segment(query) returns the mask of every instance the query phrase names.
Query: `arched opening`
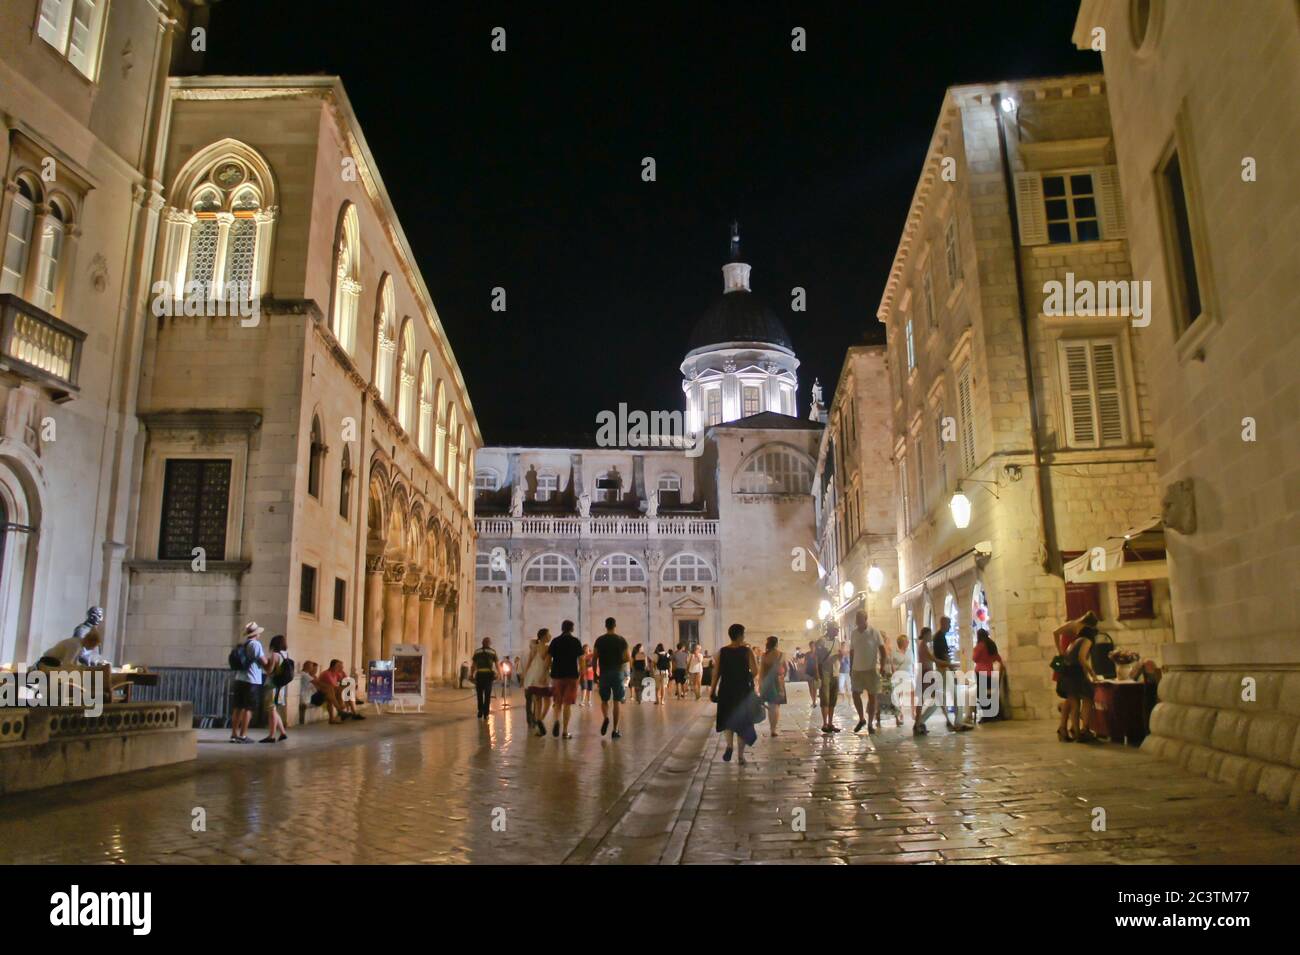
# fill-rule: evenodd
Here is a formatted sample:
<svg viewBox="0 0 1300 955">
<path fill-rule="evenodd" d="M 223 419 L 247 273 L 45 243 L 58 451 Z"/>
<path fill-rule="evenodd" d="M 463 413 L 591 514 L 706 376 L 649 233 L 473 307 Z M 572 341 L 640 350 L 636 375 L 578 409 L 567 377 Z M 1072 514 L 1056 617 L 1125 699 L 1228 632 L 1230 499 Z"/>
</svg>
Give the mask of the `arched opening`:
<svg viewBox="0 0 1300 955">
<path fill-rule="evenodd" d="M 325 448 L 321 423 L 318 416 L 313 416 L 310 435 L 308 477 L 308 493 L 318 501 L 321 497 L 321 475 Z"/>
</svg>

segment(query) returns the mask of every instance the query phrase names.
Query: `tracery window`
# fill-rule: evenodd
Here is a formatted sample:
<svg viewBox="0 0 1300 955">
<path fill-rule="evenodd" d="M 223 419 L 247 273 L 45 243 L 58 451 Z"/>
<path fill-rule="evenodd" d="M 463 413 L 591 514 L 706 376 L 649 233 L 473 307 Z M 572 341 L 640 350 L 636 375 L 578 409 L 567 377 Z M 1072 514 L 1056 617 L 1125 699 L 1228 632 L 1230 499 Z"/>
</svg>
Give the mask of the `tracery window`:
<svg viewBox="0 0 1300 955">
<path fill-rule="evenodd" d="M 626 554 L 612 554 L 600 560 L 593 571 L 592 578 L 593 583 L 643 583 L 647 580 L 643 565 L 635 558 Z"/>
<path fill-rule="evenodd" d="M 664 583 L 710 582 L 716 580 L 712 568 L 706 560 L 696 554 L 688 553 L 680 553 L 675 555 L 667 561 L 662 572 L 662 579 Z"/>
<path fill-rule="evenodd" d="M 752 455 L 738 473 L 737 492 L 745 494 L 806 494 L 811 492 L 812 470 L 807 460 L 794 449 L 784 445 L 772 445 L 761 448 Z"/>
</svg>

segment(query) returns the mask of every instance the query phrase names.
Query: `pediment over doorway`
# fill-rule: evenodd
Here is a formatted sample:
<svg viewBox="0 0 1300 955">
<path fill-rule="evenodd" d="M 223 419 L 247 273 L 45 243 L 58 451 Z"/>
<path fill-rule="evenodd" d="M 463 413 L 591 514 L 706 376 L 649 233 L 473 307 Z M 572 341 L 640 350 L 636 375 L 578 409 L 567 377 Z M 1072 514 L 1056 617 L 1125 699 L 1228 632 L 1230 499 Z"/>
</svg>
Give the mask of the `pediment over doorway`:
<svg viewBox="0 0 1300 955">
<path fill-rule="evenodd" d="M 674 616 L 703 616 L 706 608 L 702 603 L 689 596 L 685 596 L 670 605 Z"/>
</svg>

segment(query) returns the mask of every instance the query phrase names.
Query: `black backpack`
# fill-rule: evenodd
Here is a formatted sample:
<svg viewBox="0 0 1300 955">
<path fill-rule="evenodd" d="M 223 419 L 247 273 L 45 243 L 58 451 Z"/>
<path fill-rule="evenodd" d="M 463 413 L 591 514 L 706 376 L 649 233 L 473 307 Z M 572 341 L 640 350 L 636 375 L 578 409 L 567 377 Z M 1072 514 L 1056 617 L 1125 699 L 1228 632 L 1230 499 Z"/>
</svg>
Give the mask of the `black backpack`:
<svg viewBox="0 0 1300 955">
<path fill-rule="evenodd" d="M 235 671 L 243 671 L 247 669 L 249 665 L 247 642 L 242 642 L 231 649 L 228 659 L 229 669 Z"/>
<path fill-rule="evenodd" d="M 293 660 L 286 655 L 281 654 L 280 664 L 272 678 L 273 685 L 277 688 L 281 688 L 286 686 L 294 679 L 295 665 Z"/>
<path fill-rule="evenodd" d="M 1110 654 L 1115 648 L 1113 640 L 1108 633 L 1098 632 L 1093 639 L 1089 658 L 1094 672 L 1099 678 L 1112 679 L 1116 677 L 1117 671 L 1115 662 L 1110 658 Z"/>
</svg>

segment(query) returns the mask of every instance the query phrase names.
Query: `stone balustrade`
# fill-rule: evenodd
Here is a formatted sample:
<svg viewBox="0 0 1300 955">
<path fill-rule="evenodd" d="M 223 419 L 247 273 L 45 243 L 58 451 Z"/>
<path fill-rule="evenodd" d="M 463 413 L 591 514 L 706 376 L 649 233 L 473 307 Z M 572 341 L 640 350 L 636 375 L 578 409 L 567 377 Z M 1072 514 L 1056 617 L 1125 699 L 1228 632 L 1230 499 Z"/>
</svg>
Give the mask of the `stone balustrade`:
<svg viewBox="0 0 1300 955">
<path fill-rule="evenodd" d="M 479 537 L 493 539 L 542 538 L 643 538 L 648 539 L 671 538 L 711 538 L 717 535 L 717 520 L 685 517 L 632 517 L 618 516 L 566 517 L 486 517 L 476 519 L 476 529 Z"/>
</svg>

